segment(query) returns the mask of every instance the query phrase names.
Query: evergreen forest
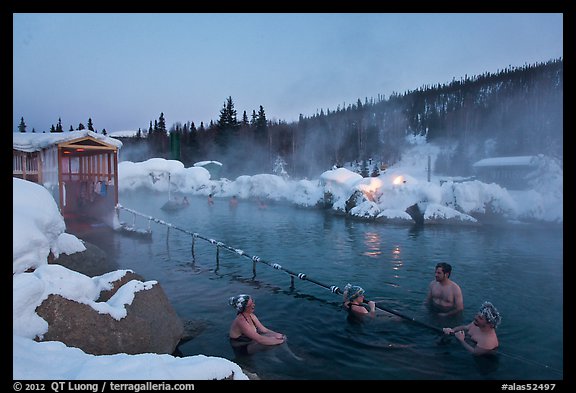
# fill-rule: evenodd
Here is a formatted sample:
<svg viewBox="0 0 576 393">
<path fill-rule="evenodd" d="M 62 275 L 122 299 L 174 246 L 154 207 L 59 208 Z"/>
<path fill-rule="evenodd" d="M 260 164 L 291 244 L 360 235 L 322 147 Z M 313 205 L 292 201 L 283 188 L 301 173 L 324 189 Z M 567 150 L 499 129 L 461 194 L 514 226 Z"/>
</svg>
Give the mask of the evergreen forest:
<svg viewBox="0 0 576 393">
<path fill-rule="evenodd" d="M 119 138 L 123 143 L 119 159 L 138 162 L 154 157 L 178 160 L 188 167 L 199 161 L 215 160 L 223 163 L 223 176 L 232 179 L 242 174 L 272 173 L 275 164 L 280 160 L 291 177 L 316 177 L 325 170 L 352 162 L 372 161 L 387 167 L 398 161 L 410 135 L 425 136 L 427 142 L 442 146 L 442 153 L 438 156 L 433 169 L 438 174 L 465 176 L 470 175 L 472 164 L 480 159 L 489 157 L 543 154 L 563 162 L 563 59 L 511 68 L 475 76 L 466 76 L 448 83 L 423 86 L 415 90 L 372 98 L 358 99 L 355 103 L 324 109 L 312 115 L 301 114 L 298 121 L 291 123 L 267 120 L 264 106 L 238 115 L 232 96 L 225 99 L 217 120 L 209 124 L 189 122 L 172 124 L 168 129 L 163 112 L 145 128 L 138 130 L 135 137 Z M 52 125 L 48 132 L 64 132 L 60 118 L 56 126 Z M 87 127 L 80 123 L 76 129 L 93 129 L 92 119 L 88 119 Z M 17 131 L 27 132 L 23 117 Z"/>
</svg>

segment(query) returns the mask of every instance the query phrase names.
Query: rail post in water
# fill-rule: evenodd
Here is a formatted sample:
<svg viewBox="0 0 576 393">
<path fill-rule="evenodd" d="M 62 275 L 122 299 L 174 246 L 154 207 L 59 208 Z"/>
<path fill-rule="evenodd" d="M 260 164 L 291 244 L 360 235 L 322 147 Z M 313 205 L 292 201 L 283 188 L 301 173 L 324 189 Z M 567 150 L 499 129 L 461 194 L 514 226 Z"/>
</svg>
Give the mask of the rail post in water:
<svg viewBox="0 0 576 393">
<path fill-rule="evenodd" d="M 194 234 L 192 235 L 191 250 L 192 260 L 195 264 L 195 246 L 196 234 Z"/>
<path fill-rule="evenodd" d="M 216 270 L 220 269 L 219 268 L 219 256 L 220 248 L 217 244 L 216 247 Z"/>
<path fill-rule="evenodd" d="M 256 277 L 256 263 L 261 261 L 260 257 L 256 256 L 252 256 L 251 258 L 253 262 L 252 267 L 253 273 L 253 277 Z"/>
</svg>

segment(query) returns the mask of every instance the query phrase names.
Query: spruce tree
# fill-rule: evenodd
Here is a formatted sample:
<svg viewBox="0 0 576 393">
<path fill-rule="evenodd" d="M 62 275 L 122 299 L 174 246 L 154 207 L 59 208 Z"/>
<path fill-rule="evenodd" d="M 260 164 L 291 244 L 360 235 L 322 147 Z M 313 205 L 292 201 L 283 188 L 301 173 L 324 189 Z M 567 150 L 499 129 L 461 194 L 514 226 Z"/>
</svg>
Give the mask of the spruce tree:
<svg viewBox="0 0 576 393">
<path fill-rule="evenodd" d="M 159 131 L 163 134 L 166 134 L 167 132 L 166 123 L 165 121 L 163 111 L 160 115 L 156 128 Z"/>
<path fill-rule="evenodd" d="M 217 144 L 221 147 L 225 147 L 228 143 L 228 138 L 230 133 L 236 131 L 240 126 L 240 125 L 237 119 L 237 113 L 234 107 L 233 101 L 231 96 L 229 96 L 223 106 L 220 112 L 220 117 L 217 123 L 218 130 L 216 134 L 215 140 Z"/>
<path fill-rule="evenodd" d="M 20 123 L 18 127 L 19 132 L 24 133 L 26 132 L 26 125 L 22 116 L 21 119 Z"/>
<path fill-rule="evenodd" d="M 256 126 L 257 130 L 261 131 L 265 131 L 267 128 L 267 121 L 264 109 L 262 105 L 260 105 L 258 113 L 256 122 Z"/>
<path fill-rule="evenodd" d="M 218 121 L 218 126 L 220 130 L 232 130 L 238 128 L 239 124 L 237 118 L 237 112 L 234 108 L 233 100 L 231 96 L 229 96 L 223 106 L 220 112 L 220 117 Z"/>
<path fill-rule="evenodd" d="M 87 127 L 89 131 L 94 131 L 92 120 L 90 117 L 88 120 Z"/>
<path fill-rule="evenodd" d="M 58 123 L 56 127 L 55 133 L 56 132 L 62 133 L 63 132 L 62 121 L 61 123 L 61 118 L 59 118 Z"/>
<path fill-rule="evenodd" d="M 267 136 L 267 130 L 268 128 L 267 121 L 264 109 L 261 104 L 256 118 L 255 127 L 255 136 L 256 142 L 262 145 L 266 144 Z"/>
</svg>

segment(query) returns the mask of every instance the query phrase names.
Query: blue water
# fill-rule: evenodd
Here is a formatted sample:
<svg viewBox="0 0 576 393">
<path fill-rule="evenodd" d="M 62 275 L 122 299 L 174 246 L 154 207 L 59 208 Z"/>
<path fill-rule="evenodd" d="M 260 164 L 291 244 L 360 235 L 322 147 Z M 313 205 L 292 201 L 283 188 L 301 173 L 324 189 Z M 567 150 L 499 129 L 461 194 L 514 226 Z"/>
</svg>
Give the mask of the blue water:
<svg viewBox="0 0 576 393">
<path fill-rule="evenodd" d="M 124 193 L 119 196 L 123 206 L 172 224 L 172 228 L 121 211 L 121 219 L 153 231 L 152 239 L 148 241 L 115 233 L 107 239 L 85 239 L 104 246 L 122 269 L 131 269 L 148 279 L 159 282 L 182 319 L 196 321 L 204 327 L 200 335 L 179 346 L 183 356 L 200 354 L 228 358 L 265 379 L 308 380 L 316 379 L 343 380 L 563 380 L 563 228 L 520 226 L 498 227 L 430 226 L 420 228 L 359 221 L 335 215 L 327 211 L 272 204 L 261 210 L 254 201 L 243 201 L 233 210 L 227 200 L 215 198 L 215 206 L 209 207 L 205 198 L 190 195 L 191 206 L 175 213 L 160 209 L 167 196 L 149 193 Z M 287 343 L 249 356 L 236 356 L 226 335 L 236 312 L 227 303 L 227 298 L 240 293 L 252 294 L 257 304 L 255 313 L 266 326 L 289 336 Z M 493 359 L 474 358 L 454 339 L 442 342 L 436 329 L 470 322 L 484 300 L 492 301 L 503 316 L 498 332 L 501 353 Z M 428 284 L 434 279 L 434 266 L 442 260 L 453 265 L 452 279 L 463 289 L 465 312 L 459 319 L 443 320 L 430 314 L 423 305 Z M 380 312 L 377 317 L 360 324 L 349 321 L 341 305 L 341 297 L 325 288 L 335 285 L 341 288 L 348 282 L 362 286 L 368 298 L 376 300 L 381 309 L 392 309 L 403 317 Z M 312 281 L 293 279 L 287 273 L 197 238 L 192 249 L 192 236 L 174 227 L 215 240 L 293 272 L 306 274 Z"/>
</svg>

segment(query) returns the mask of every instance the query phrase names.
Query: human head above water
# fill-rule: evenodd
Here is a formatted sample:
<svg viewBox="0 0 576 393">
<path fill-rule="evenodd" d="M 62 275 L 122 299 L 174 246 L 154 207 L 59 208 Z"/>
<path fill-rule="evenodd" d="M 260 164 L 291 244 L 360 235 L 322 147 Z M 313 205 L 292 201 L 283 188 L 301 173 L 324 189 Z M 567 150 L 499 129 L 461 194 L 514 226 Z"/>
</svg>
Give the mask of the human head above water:
<svg viewBox="0 0 576 393">
<path fill-rule="evenodd" d="M 491 302 L 485 301 L 481 306 L 479 312 L 487 322 L 495 328 L 499 325 L 501 321 L 501 317 L 498 311 L 495 307 Z"/>
<path fill-rule="evenodd" d="M 436 264 L 436 269 L 441 268 L 443 272 L 449 276 L 451 275 L 452 267 L 450 264 L 443 262 Z"/>
<path fill-rule="evenodd" d="M 363 288 L 359 286 L 351 285 L 349 282 L 344 288 L 344 300 L 347 301 L 352 301 L 359 297 L 360 296 L 364 295 L 365 292 Z"/>
<path fill-rule="evenodd" d="M 238 313 L 244 312 L 248 303 L 251 298 L 251 296 L 246 294 L 240 294 L 236 296 L 234 296 L 229 298 L 229 304 L 236 309 Z"/>
</svg>

